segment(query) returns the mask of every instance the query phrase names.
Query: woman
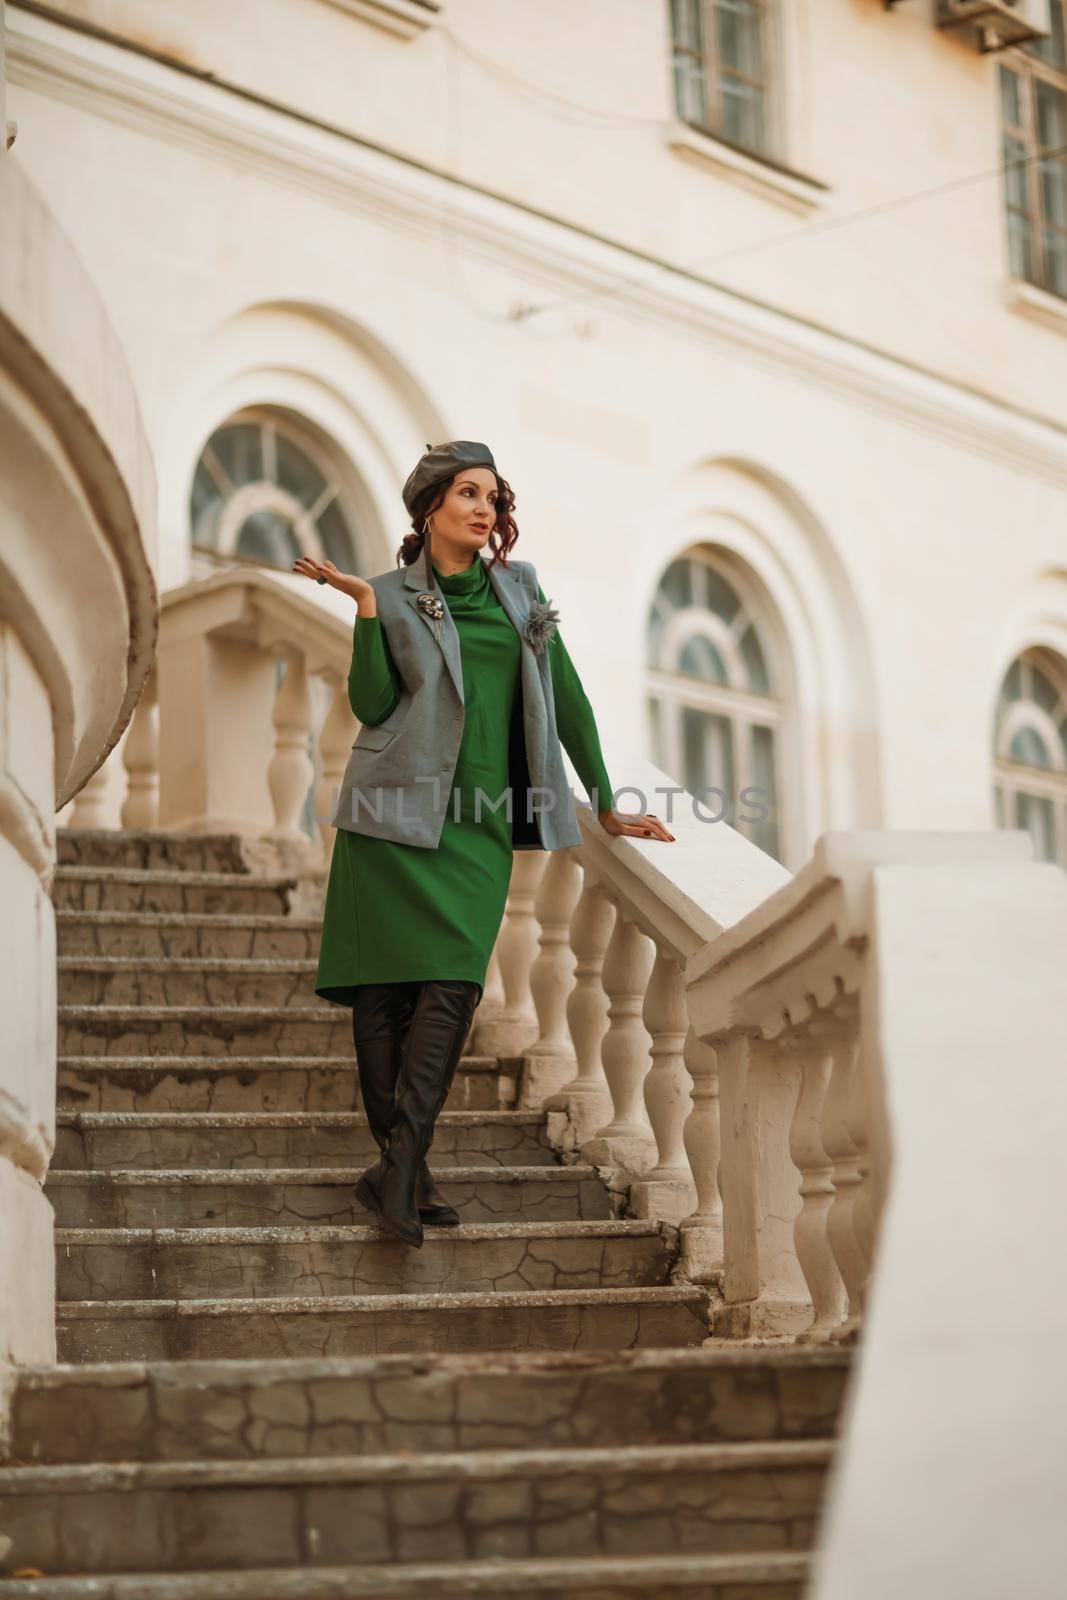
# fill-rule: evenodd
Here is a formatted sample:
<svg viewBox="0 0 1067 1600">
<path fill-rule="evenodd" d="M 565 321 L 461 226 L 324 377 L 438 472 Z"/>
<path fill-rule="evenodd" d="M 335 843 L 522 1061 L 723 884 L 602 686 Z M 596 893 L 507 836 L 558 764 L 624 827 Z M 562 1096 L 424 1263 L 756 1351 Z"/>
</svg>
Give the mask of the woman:
<svg viewBox="0 0 1067 1600">
<path fill-rule="evenodd" d="M 454 441 L 426 450 L 402 490 L 413 528 L 400 546 L 397 571 L 365 580 L 303 556 L 295 570 L 352 596 L 357 606 L 348 694 L 353 713 L 362 722 L 333 815 L 336 835 L 326 895 L 315 993 L 352 1008 L 354 1046 L 364 1108 L 381 1157 L 356 1184 L 357 1196 L 388 1232 L 417 1247 L 423 1243 L 423 1223 L 456 1224 L 460 1219 L 435 1188 L 425 1158 L 483 990 L 486 971 L 504 913 L 515 849 L 564 848 L 581 840 L 558 746 L 561 738 L 608 834 L 672 839 L 655 815 L 622 818 L 597 797 L 612 797 L 593 714 L 531 564 L 506 561 L 519 533 L 511 514 L 516 499 L 484 443 Z M 552 801 L 544 810 L 532 802 L 537 793 Z"/>
</svg>

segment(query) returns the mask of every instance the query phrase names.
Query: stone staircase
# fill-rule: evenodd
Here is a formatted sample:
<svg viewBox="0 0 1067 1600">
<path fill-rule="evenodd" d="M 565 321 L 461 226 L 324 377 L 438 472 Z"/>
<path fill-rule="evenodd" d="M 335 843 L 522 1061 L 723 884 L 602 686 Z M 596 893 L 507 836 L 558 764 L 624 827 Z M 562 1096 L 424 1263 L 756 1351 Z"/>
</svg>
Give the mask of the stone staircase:
<svg viewBox="0 0 1067 1600">
<path fill-rule="evenodd" d="M 624 1217 L 595 1170 L 555 1153 L 542 1114 L 516 1110 L 521 1061 L 464 1056 L 430 1155 L 440 1186 L 464 1219 L 414 1252 L 371 1227 L 351 1188 L 374 1146 L 358 1107 L 349 1012 L 313 996 L 319 922 L 289 914 L 294 880 L 249 874 L 235 837 L 61 831 L 55 884 L 60 990 L 57 1148 L 47 1186 L 56 1214 L 59 1367 L 18 1373 L 6 1465 L 0 1466 L 0 1532 L 10 1537 L 9 1568 L 39 1568 L 44 1577 L 0 1579 L 0 1595 L 108 1600 L 324 1600 L 409 1596 L 571 1597 L 575 1600 L 799 1600 L 804 1586 L 849 1360 L 841 1350 L 708 1344 L 708 1288 L 671 1282 L 677 1242 L 673 1227 Z"/>
</svg>

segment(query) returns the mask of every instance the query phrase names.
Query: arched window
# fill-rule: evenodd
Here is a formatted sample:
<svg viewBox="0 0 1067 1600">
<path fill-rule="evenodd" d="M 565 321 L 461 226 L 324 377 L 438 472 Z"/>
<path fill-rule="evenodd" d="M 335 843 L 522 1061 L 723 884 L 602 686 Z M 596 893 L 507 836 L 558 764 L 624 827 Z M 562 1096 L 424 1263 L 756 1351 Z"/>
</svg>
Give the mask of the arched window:
<svg viewBox="0 0 1067 1600">
<path fill-rule="evenodd" d="M 737 578 L 729 576 L 703 552 L 673 560 L 662 576 L 649 613 L 647 630 L 648 712 L 653 762 L 701 802 L 697 815 L 721 817 L 772 856 L 779 857 L 781 819 L 778 812 L 777 747 L 781 712 L 753 599 L 745 595 Z"/>
<path fill-rule="evenodd" d="M 247 561 L 288 571 L 299 553 L 331 560 L 344 571 L 358 570 L 357 547 L 343 493 L 343 471 L 316 442 L 279 414 L 245 411 L 218 429 L 206 443 L 196 467 L 190 501 L 191 542 L 195 551 L 208 560 Z"/>
<path fill-rule="evenodd" d="M 1011 664 L 1003 679 L 997 700 L 994 737 L 994 813 L 997 827 L 1026 830 L 1033 838 L 1036 858 L 1067 866 L 1067 664 L 1047 651 L 1028 651 Z"/>
</svg>

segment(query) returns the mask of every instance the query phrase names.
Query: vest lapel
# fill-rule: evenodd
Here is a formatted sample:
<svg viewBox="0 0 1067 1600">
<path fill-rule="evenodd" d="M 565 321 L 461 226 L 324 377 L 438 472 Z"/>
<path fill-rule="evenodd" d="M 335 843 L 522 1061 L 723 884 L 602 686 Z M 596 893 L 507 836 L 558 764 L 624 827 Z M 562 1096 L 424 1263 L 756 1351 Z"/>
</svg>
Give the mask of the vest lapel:
<svg viewBox="0 0 1067 1600">
<path fill-rule="evenodd" d="M 441 637 L 438 642 L 432 619 L 417 604 L 418 595 L 431 591 L 440 597 L 441 591 L 435 586 L 432 591 L 426 581 L 426 562 L 424 554 L 406 570 L 404 580 L 409 602 L 439 644 L 460 699 L 464 701 L 459 635 L 445 601 L 441 625 Z M 485 561 L 489 581 L 502 606 L 521 638 L 523 626 L 529 613 L 529 598 L 519 576 L 513 572 Z M 475 559 L 484 560 L 479 554 Z"/>
</svg>

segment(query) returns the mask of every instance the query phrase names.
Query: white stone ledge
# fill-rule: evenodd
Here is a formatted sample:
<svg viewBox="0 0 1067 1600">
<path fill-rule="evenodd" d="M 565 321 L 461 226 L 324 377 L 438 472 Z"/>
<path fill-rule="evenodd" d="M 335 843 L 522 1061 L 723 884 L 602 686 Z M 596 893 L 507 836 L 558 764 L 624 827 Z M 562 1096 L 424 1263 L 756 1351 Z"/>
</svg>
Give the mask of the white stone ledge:
<svg viewBox="0 0 1067 1600">
<path fill-rule="evenodd" d="M 1010 308 L 1063 334 L 1067 334 L 1067 298 L 1050 292 L 1022 279 L 1010 278 L 1003 285 L 1005 299 Z"/>
<path fill-rule="evenodd" d="M 329 4 L 359 19 L 376 25 L 389 32 L 406 39 L 417 37 L 434 24 L 442 7 L 433 0 L 324 0 Z"/>
<path fill-rule="evenodd" d="M 719 174 L 760 195 L 786 205 L 790 210 L 806 213 L 825 204 L 831 192 L 828 185 L 741 150 L 683 121 L 673 119 L 666 125 L 665 138 L 668 146 L 685 158 L 691 158 L 713 169 Z"/>
</svg>

